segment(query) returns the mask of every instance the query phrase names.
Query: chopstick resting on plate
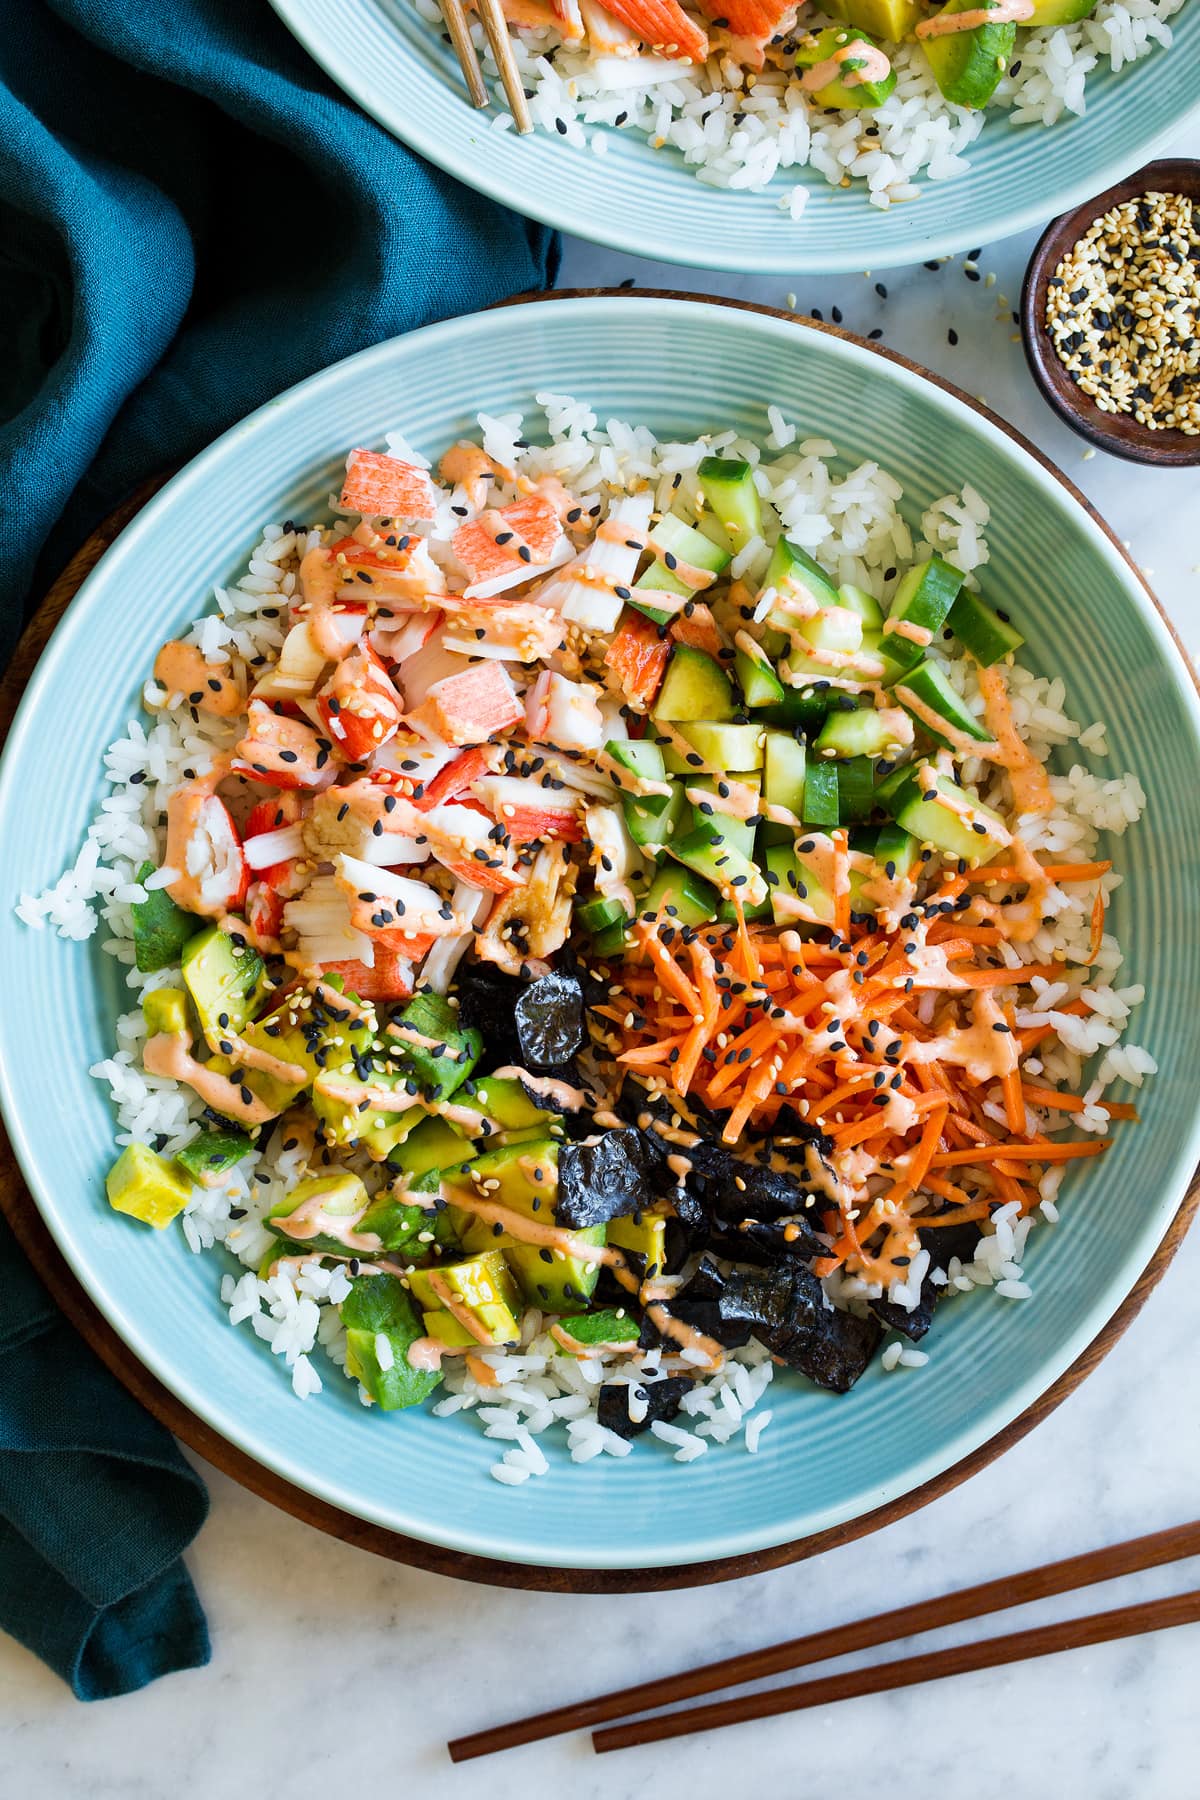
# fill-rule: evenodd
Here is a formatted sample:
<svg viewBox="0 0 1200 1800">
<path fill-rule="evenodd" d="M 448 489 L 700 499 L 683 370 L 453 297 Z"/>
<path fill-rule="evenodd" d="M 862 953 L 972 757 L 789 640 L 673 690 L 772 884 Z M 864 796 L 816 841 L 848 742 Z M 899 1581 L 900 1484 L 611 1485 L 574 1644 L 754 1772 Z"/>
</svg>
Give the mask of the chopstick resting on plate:
<svg viewBox="0 0 1200 1800">
<path fill-rule="evenodd" d="M 500 0 L 476 0 L 476 6 L 496 62 L 506 97 L 519 133 L 525 136 L 533 131 L 533 125 Z M 462 0 L 439 0 L 439 6 L 462 70 L 473 105 L 478 109 L 487 108 L 490 100 L 468 24 Z"/>
<path fill-rule="evenodd" d="M 584 1729 L 783 1672 L 1134 1573 L 1200 1555 L 1200 1521 L 1195 1521 L 896 1609 L 485 1730 L 452 1741 L 447 1748 L 456 1763 L 569 1731 Z M 609 1750 L 918 1682 L 1200 1620 L 1200 1591 L 1192 1593 L 1021 1632 L 983 1642 L 664 1715 L 593 1734 L 596 1749 Z"/>
</svg>

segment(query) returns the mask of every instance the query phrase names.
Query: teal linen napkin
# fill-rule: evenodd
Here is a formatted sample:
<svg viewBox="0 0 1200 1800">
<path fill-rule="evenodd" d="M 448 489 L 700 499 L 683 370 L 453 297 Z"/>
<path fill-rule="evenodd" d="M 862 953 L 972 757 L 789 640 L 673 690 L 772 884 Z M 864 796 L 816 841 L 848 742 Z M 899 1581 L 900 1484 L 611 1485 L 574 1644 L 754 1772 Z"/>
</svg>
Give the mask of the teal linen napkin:
<svg viewBox="0 0 1200 1800">
<path fill-rule="evenodd" d="M 398 144 L 338 93 L 260 0 L 8 0 L 0 33 L 0 586 L 0 665 L 15 643 L 25 610 L 95 524 L 144 479 L 187 459 L 249 411 L 308 374 L 384 337 L 554 281 L 559 253 L 555 235 L 469 192 Z M 180 1557 L 205 1517 L 206 1491 L 177 1449 L 64 1324 L 0 1221 L 0 1623 L 88 1699 L 128 1692 L 166 1671 L 200 1665 L 209 1655 L 204 1618 Z"/>
<path fill-rule="evenodd" d="M 166 1430 L 147 1414 L 67 1325 L 30 1269 L 5 1222 L 0 1224 L 0 1626 L 38 1655 L 85 1701 L 126 1693 L 165 1673 L 206 1663 L 210 1652 L 204 1616 L 181 1557 L 208 1513 L 207 1491 Z"/>
</svg>

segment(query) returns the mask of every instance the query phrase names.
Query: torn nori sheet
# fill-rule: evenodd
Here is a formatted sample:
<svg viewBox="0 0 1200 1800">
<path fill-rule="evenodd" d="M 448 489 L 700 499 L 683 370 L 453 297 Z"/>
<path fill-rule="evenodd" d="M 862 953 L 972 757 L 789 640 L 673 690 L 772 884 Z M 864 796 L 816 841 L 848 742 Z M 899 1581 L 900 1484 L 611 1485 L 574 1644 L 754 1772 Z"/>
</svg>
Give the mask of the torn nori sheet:
<svg viewBox="0 0 1200 1800">
<path fill-rule="evenodd" d="M 456 976 L 453 990 L 459 1001 L 458 1016 L 461 1024 L 478 1030 L 484 1039 L 484 1054 L 474 1074 L 480 1075 L 493 1068 L 522 1061 L 515 1014 L 518 1001 L 528 984 L 518 977 L 508 975 L 491 964 L 473 959 L 462 964 Z"/>
<path fill-rule="evenodd" d="M 645 1417 L 635 1423 L 629 1418 L 628 1403 L 632 1389 L 627 1383 L 607 1383 L 600 1388 L 596 1415 L 600 1424 L 627 1439 L 646 1432 L 655 1421 L 671 1422 L 678 1414 L 683 1397 L 694 1384 L 689 1377 L 675 1376 L 638 1385 L 647 1405 Z"/>
<path fill-rule="evenodd" d="M 752 1335 L 790 1366 L 800 1370 L 819 1386 L 837 1392 L 846 1392 L 864 1372 L 884 1332 L 878 1320 L 831 1309 L 818 1279 L 802 1261 L 792 1260 L 763 1271 L 733 1270 L 726 1274 L 706 1257 L 691 1280 L 669 1303 L 670 1311 L 729 1348 L 742 1347 Z"/>
<path fill-rule="evenodd" d="M 882 1299 L 869 1302 L 872 1311 L 886 1328 L 898 1331 L 915 1343 L 925 1336 L 931 1326 L 935 1309 L 946 1288 L 932 1281 L 932 1268 L 944 1269 L 955 1256 L 964 1264 L 973 1261 L 980 1234 L 979 1222 L 969 1221 L 963 1224 L 922 1231 L 918 1234 L 922 1247 L 930 1253 L 931 1265 L 922 1282 L 917 1306 L 910 1311 L 899 1305 Z"/>
<path fill-rule="evenodd" d="M 596 1142 L 561 1145 L 558 1160 L 558 1183 L 555 1214 L 557 1224 L 579 1230 L 634 1213 L 652 1204 L 662 1190 L 666 1156 L 645 1134 L 633 1126 L 606 1132 Z"/>
<path fill-rule="evenodd" d="M 556 1069 L 568 1063 L 583 1046 L 586 1038 L 581 985 L 575 976 L 552 972 L 525 985 L 515 1004 L 515 1023 L 521 1052 L 520 1061 L 531 1069 L 543 1072 Z"/>
</svg>

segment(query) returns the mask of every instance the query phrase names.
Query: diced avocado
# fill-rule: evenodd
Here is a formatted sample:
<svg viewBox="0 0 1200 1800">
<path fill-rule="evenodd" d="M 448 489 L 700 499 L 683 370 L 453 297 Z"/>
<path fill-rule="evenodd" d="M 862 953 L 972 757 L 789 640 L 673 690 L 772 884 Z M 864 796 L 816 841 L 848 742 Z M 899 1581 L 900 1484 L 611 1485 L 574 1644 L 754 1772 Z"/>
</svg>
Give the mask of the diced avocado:
<svg viewBox="0 0 1200 1800">
<path fill-rule="evenodd" d="M 363 1236 L 375 1236 L 384 1253 L 423 1259 L 436 1250 L 459 1250 L 460 1242 L 450 1209 L 435 1192 L 441 1172 L 432 1170 L 412 1183 L 409 1191 L 417 1193 L 427 1191 L 432 1198 L 427 1206 L 414 1201 L 402 1201 L 389 1191 L 382 1192 L 371 1204 L 355 1229 Z"/>
<path fill-rule="evenodd" d="M 403 1093 L 411 1077 L 405 1071 L 375 1070 L 363 1081 L 351 1070 L 337 1069 L 319 1072 L 312 1084 L 311 1101 L 314 1112 L 321 1121 L 325 1140 L 334 1146 L 359 1145 L 377 1160 L 383 1160 L 406 1136 L 422 1115 L 411 1103 L 392 1112 L 366 1104 L 373 1090 L 388 1089 Z"/>
<path fill-rule="evenodd" d="M 145 992 L 142 997 L 142 1011 L 148 1035 L 152 1036 L 161 1034 L 176 1035 L 188 1029 L 188 996 L 184 990 L 172 987 L 166 987 Z"/>
<path fill-rule="evenodd" d="M 963 581 L 962 573 L 936 554 L 930 559 L 908 570 L 898 585 L 889 610 L 888 620 L 905 623 L 917 629 L 924 641 L 915 642 L 894 630 L 886 633 L 884 642 L 887 658 L 901 670 L 909 669 L 924 655 L 925 631 L 935 636 L 943 627 Z"/>
<path fill-rule="evenodd" d="M 710 769 L 720 771 L 751 770 L 761 767 L 763 756 L 763 727 L 758 723 L 740 724 L 709 720 L 697 720 L 678 726 L 679 735 L 694 747 L 696 753 Z M 695 766 L 688 763 L 686 756 L 669 743 L 664 750 L 665 765 L 670 773 L 692 775 L 697 772 Z"/>
<path fill-rule="evenodd" d="M 520 1139 L 488 1150 L 460 1169 L 447 1171 L 445 1179 L 448 1199 L 454 1214 L 453 1223 L 465 1250 L 473 1252 L 494 1246 L 505 1247 L 518 1240 L 473 1212 L 471 1202 L 475 1198 L 531 1219 L 552 1223 L 559 1141 L 546 1135 L 531 1137 L 522 1135 Z"/>
<path fill-rule="evenodd" d="M 170 1163 L 143 1144 L 134 1142 L 126 1146 L 106 1177 L 107 1198 L 113 1209 L 138 1219 L 156 1229 L 162 1229 L 183 1211 L 191 1199 L 192 1182 Z"/>
<path fill-rule="evenodd" d="M 406 1181 L 411 1182 L 431 1171 L 451 1168 L 463 1162 L 472 1152 L 471 1142 L 453 1125 L 444 1119 L 431 1115 L 422 1119 L 389 1156 L 389 1163 L 401 1171 Z"/>
<path fill-rule="evenodd" d="M 731 561 L 730 553 L 694 527 L 689 525 L 676 514 L 667 512 L 650 530 L 650 544 L 668 572 L 674 575 L 677 562 L 689 565 L 708 574 L 715 575 L 722 573 Z"/>
<path fill-rule="evenodd" d="M 884 620 L 883 610 L 878 600 L 866 590 L 853 584 L 845 583 L 838 588 L 838 599 L 841 606 L 855 612 L 862 619 L 864 628 L 864 647 L 866 647 L 866 632 L 881 630 Z"/>
<path fill-rule="evenodd" d="M 1034 9 L 1031 16 L 1018 22 L 1022 28 L 1029 30 L 1067 25 L 1089 17 L 1095 10 L 1098 0 L 1033 0 Z"/>
<path fill-rule="evenodd" d="M 231 937 L 217 926 L 210 926 L 191 936 L 183 947 L 181 959 L 182 974 L 209 1047 L 224 1054 L 229 1032 L 237 1033 L 255 1015 L 266 992 L 264 960 L 252 947 L 235 945 Z"/>
<path fill-rule="evenodd" d="M 874 764 L 869 756 L 855 756 L 837 762 L 839 822 L 843 824 L 857 822 L 868 818 L 874 806 Z"/>
<path fill-rule="evenodd" d="M 990 741 L 990 734 L 970 712 L 941 669 L 934 663 L 924 660 L 908 671 L 896 685 L 895 697 L 926 733 L 953 750 L 956 745 L 930 722 L 929 714 L 942 721 L 956 737 L 965 736 L 975 741 Z"/>
<path fill-rule="evenodd" d="M 728 676 L 715 660 L 704 652 L 686 644 L 677 643 L 673 649 L 663 682 L 652 710 L 652 718 L 673 722 L 703 720 L 732 720 L 736 711 L 733 688 Z"/>
<path fill-rule="evenodd" d="M 369 1198 L 363 1182 L 357 1175 L 345 1170 L 332 1170 L 301 1182 L 271 1208 L 263 1222 L 269 1230 L 282 1239 L 302 1245 L 307 1250 L 345 1253 L 347 1246 L 344 1224 L 340 1230 L 337 1223 L 359 1220 L 368 1207 Z M 303 1215 L 297 1235 L 290 1233 L 286 1226 L 303 1209 Z M 333 1228 L 326 1232 L 319 1228 L 326 1222 Z"/>
<path fill-rule="evenodd" d="M 640 780 L 662 783 L 667 776 L 661 747 L 649 738 L 636 739 L 611 739 L 605 746 L 606 753 L 614 762 Z M 649 805 L 656 799 L 665 801 L 665 797 L 649 795 L 637 795 L 642 802 Z"/>
<path fill-rule="evenodd" d="M 459 1262 L 443 1264 L 433 1270 L 414 1270 L 408 1277 L 412 1296 L 423 1311 L 424 1332 L 453 1348 L 469 1348 L 518 1342 L 521 1302 L 512 1274 L 501 1250 L 490 1250 Z M 471 1315 L 477 1329 L 473 1330 L 444 1305 L 439 1288 L 445 1287 L 458 1309 L 464 1309 Z"/>
<path fill-rule="evenodd" d="M 769 894 L 774 922 L 781 926 L 797 923 L 798 918 L 822 925 L 832 925 L 835 917 L 834 897 L 816 875 L 809 861 L 798 853 L 792 845 L 780 844 L 769 848 L 765 858 Z"/>
<path fill-rule="evenodd" d="M 240 1079 L 276 1113 L 284 1111 L 323 1071 L 353 1070 L 356 1057 L 367 1054 L 374 1035 L 368 1021 L 352 1016 L 342 1020 L 331 1017 L 328 1010 L 308 1004 L 308 994 L 290 996 L 277 1010 L 245 1027 L 241 1034 L 243 1041 L 303 1071 L 303 1080 L 287 1082 L 264 1070 L 248 1068 Z"/>
<path fill-rule="evenodd" d="M 762 646 L 756 645 L 753 650 L 739 646 L 735 652 L 734 669 L 747 706 L 752 709 L 782 703 L 786 692 Z"/>
<path fill-rule="evenodd" d="M 406 1005 L 395 1022 L 399 1030 L 389 1033 L 389 1055 L 411 1071 L 431 1099 L 443 1100 L 452 1095 L 468 1077 L 482 1054 L 482 1038 L 476 1030 L 459 1025 L 457 1013 L 443 997 L 431 992 L 418 992 Z M 416 1039 L 428 1039 L 427 1043 L 411 1041 L 403 1032 L 411 1032 Z"/>
<path fill-rule="evenodd" d="M 840 604 L 837 589 L 817 563 L 802 549 L 782 536 L 776 543 L 763 578 L 762 590 L 775 589 L 779 600 L 766 622 L 776 629 L 784 631 L 795 629 L 800 622 L 796 614 L 787 610 L 783 603 L 790 597 L 800 597 L 822 609 Z"/>
<path fill-rule="evenodd" d="M 743 459 L 712 456 L 703 458 L 697 469 L 697 476 L 707 503 L 725 531 L 735 552 L 761 532 L 762 511 L 751 465 Z"/>
<path fill-rule="evenodd" d="M 783 730 L 769 730 L 766 734 L 763 791 L 767 804 L 788 809 L 798 817 L 803 817 L 807 751 L 804 741 Z"/>
<path fill-rule="evenodd" d="M 650 804 L 640 798 L 623 794 L 621 802 L 622 817 L 632 842 L 651 855 L 662 848 L 680 828 L 682 823 L 689 815 L 688 805 L 682 784 L 675 784 L 669 797 L 652 797 Z"/>
<path fill-rule="evenodd" d="M 967 29 L 950 28 L 942 35 L 923 35 L 920 40 L 939 88 L 948 101 L 969 108 L 982 108 L 986 105 L 1007 69 L 1015 45 L 1016 27 L 1013 22 L 987 23 Z M 967 11 L 990 10 L 999 0 L 947 0 L 946 4 L 929 18 L 931 22 Z"/>
<path fill-rule="evenodd" d="M 819 653 L 833 652 L 841 656 L 855 656 L 862 652 L 863 622 L 858 614 L 839 605 L 824 610 L 799 624 L 801 635 L 814 654 L 796 645 L 788 653 L 784 674 L 790 675 L 793 686 L 815 679 L 826 679 L 837 672 L 837 665 L 823 662 Z"/>
<path fill-rule="evenodd" d="M 540 1107 L 532 1100 L 521 1082 L 513 1078 L 502 1079 L 491 1075 L 471 1081 L 468 1088 L 469 1104 L 483 1112 L 496 1130 L 501 1133 L 525 1130 L 546 1123 L 553 1115 Z"/>
<path fill-rule="evenodd" d="M 582 1354 L 608 1348 L 636 1344 L 640 1336 L 640 1322 L 623 1308 L 617 1309 L 606 1308 L 587 1313 L 562 1315 L 551 1331 L 561 1353 Z M 573 1351 L 576 1344 L 583 1348 L 578 1352 Z"/>
<path fill-rule="evenodd" d="M 670 855 L 714 885 L 723 897 L 732 898 L 735 894 L 745 903 L 756 906 L 765 896 L 765 885 L 761 872 L 755 864 L 723 838 L 722 834 L 698 829 L 671 843 Z"/>
<path fill-rule="evenodd" d="M 831 752 L 836 758 L 859 757 L 877 758 L 897 754 L 901 747 L 895 743 L 895 731 L 885 715 L 869 704 L 855 710 L 830 712 L 813 746 L 818 754 Z"/>
<path fill-rule="evenodd" d="M 811 92 L 811 99 L 821 107 L 836 110 L 847 109 L 856 110 L 882 105 L 896 87 L 896 73 L 889 67 L 882 79 L 850 81 L 849 77 L 866 66 L 868 58 L 854 49 L 860 43 L 866 52 L 877 47 L 865 31 L 856 26 L 834 26 L 824 28 L 801 39 L 796 55 L 796 68 L 816 68 L 836 60 L 840 73 Z"/>
<path fill-rule="evenodd" d="M 990 666 L 1019 649 L 1025 641 L 1009 622 L 972 591 L 964 587 L 957 596 L 946 619 L 946 624 L 966 650 L 984 666 Z"/>
<path fill-rule="evenodd" d="M 817 760 L 809 763 L 806 772 L 802 816 L 805 823 L 828 829 L 836 827 L 840 820 L 837 766 L 833 760 Z"/>
<path fill-rule="evenodd" d="M 695 926 L 709 922 L 715 917 L 718 899 L 715 889 L 690 870 L 669 860 L 659 870 L 646 893 L 639 902 L 639 915 L 656 917 L 662 908 L 666 916 L 686 926 Z"/>
<path fill-rule="evenodd" d="M 562 1250 L 521 1243 L 512 1243 L 505 1248 L 504 1253 L 527 1303 L 556 1313 L 589 1301 L 598 1281 L 601 1264 Z M 571 1237 L 582 1245 L 604 1246 L 606 1239 L 606 1226 L 599 1225 L 571 1231 Z"/>
<path fill-rule="evenodd" d="M 356 1279 L 339 1309 L 347 1337 L 346 1372 L 360 1383 L 384 1411 L 397 1410 L 419 1403 L 440 1384 L 441 1372 L 414 1369 L 408 1360 L 408 1350 L 423 1334 L 422 1324 L 410 1295 L 396 1276 L 385 1273 Z M 380 1361 L 380 1350 L 385 1344 L 384 1361 Z"/>
<path fill-rule="evenodd" d="M 176 1160 L 187 1173 L 191 1180 L 205 1187 L 219 1186 L 232 1169 L 255 1148 L 248 1134 L 227 1128 L 203 1132 L 177 1154 Z"/>
<path fill-rule="evenodd" d="M 608 1226 L 608 1242 L 621 1250 L 632 1252 L 644 1259 L 645 1265 L 643 1279 L 650 1280 L 661 1275 L 665 1270 L 667 1214 L 660 1210 L 645 1210 L 639 1213 L 620 1216 L 611 1220 Z"/>
<path fill-rule="evenodd" d="M 831 16 L 863 29 L 877 39 L 890 44 L 898 44 L 911 36 L 917 23 L 926 15 L 921 0 L 826 0 L 824 10 Z"/>
<path fill-rule="evenodd" d="M 897 823 L 915 838 L 972 865 L 987 863 L 1010 839 L 1002 819 L 971 790 L 959 786 L 927 765 L 923 765 L 918 774 L 916 791 L 897 815 Z"/>
<path fill-rule="evenodd" d="M 165 888 L 147 890 L 147 899 L 131 907 L 136 967 L 144 974 L 177 964 L 184 946 L 197 932 L 202 921 L 183 910 L 173 901 Z M 140 883 L 156 872 L 154 864 L 146 861 L 137 869 L 136 880 Z"/>
</svg>

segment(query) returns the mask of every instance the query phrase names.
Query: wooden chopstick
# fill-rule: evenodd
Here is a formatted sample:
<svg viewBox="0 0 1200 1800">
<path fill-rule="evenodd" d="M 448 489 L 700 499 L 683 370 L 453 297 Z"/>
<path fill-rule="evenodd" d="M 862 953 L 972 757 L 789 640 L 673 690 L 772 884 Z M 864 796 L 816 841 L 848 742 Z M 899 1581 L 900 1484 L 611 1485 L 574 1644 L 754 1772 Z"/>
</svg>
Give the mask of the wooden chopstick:
<svg viewBox="0 0 1200 1800">
<path fill-rule="evenodd" d="M 532 132 L 533 125 L 500 0 L 476 0 L 476 7 L 485 29 L 500 75 L 503 87 L 519 133 L 525 135 Z"/>
<path fill-rule="evenodd" d="M 478 109 L 486 108 L 490 102 L 461 0 L 437 0 L 461 68 L 473 105 Z"/>
<path fill-rule="evenodd" d="M 1195 1521 L 930 1599 L 767 1647 L 487 1729 L 451 1741 L 448 1747 L 452 1760 L 458 1762 L 656 1708 L 675 1705 L 684 1700 L 921 1633 L 1200 1554 L 1200 1521 Z"/>
<path fill-rule="evenodd" d="M 813 1707 L 868 1694 L 879 1693 L 1070 1650 L 1200 1622 L 1200 1589 L 1181 1594 L 1034 1628 L 934 1653 L 905 1658 L 863 1669 L 645 1719 L 596 1731 L 591 1738 L 596 1752 L 605 1752 L 669 1739 L 696 1732 Z"/>
</svg>

